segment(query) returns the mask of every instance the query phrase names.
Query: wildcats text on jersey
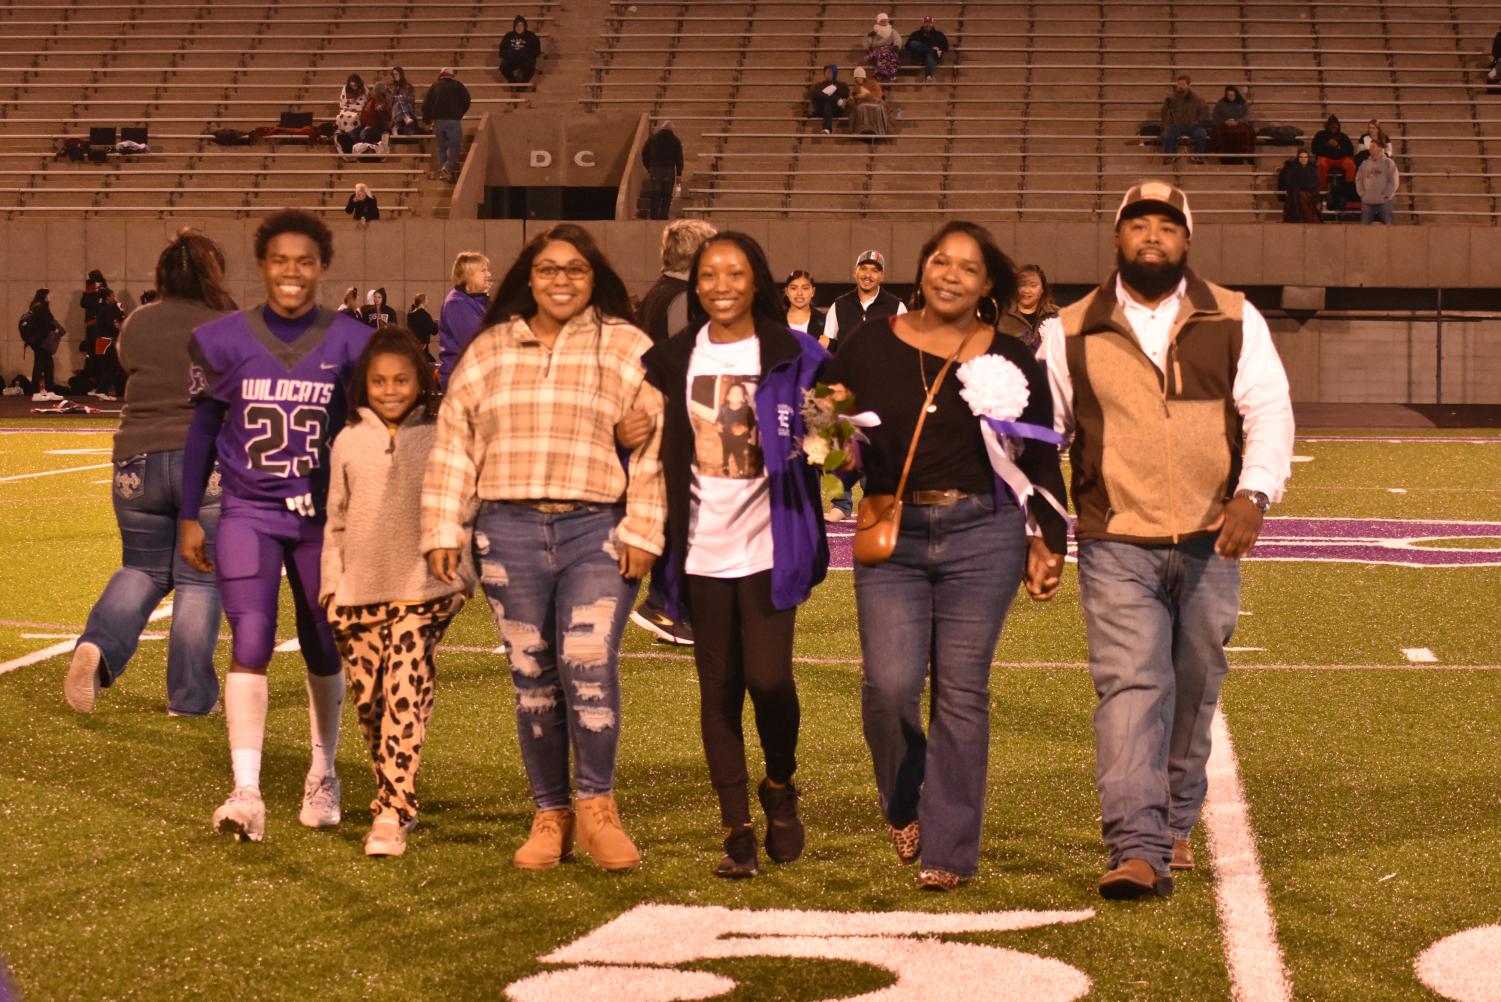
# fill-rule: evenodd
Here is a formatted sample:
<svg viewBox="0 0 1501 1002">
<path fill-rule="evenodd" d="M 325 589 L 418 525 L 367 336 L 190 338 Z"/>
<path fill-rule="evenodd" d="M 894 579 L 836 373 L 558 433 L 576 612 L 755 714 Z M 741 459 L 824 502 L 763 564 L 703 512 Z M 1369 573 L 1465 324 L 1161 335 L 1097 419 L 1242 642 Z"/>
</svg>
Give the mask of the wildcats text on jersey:
<svg viewBox="0 0 1501 1002">
<path fill-rule="evenodd" d="M 244 378 L 241 385 L 241 397 L 247 401 L 313 403 L 326 406 L 332 402 L 335 386 L 332 382 L 279 378 Z"/>
</svg>

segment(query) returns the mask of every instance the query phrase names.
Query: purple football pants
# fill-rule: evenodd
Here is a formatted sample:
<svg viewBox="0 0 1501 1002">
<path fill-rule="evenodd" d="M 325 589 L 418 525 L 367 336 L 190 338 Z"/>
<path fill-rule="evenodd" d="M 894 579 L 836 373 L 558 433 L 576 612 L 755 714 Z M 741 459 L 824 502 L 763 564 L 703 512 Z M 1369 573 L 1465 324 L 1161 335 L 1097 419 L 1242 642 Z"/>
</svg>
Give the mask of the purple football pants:
<svg viewBox="0 0 1501 1002">
<path fill-rule="evenodd" d="M 318 601 L 324 525 L 294 513 L 239 499 L 225 493 L 216 541 L 216 572 L 223 608 L 231 627 L 233 658 L 239 665 L 257 670 L 268 666 L 275 646 L 280 581 L 283 565 L 291 588 L 299 643 L 309 672 L 322 677 L 337 674 L 342 669 L 332 632 Z"/>
</svg>

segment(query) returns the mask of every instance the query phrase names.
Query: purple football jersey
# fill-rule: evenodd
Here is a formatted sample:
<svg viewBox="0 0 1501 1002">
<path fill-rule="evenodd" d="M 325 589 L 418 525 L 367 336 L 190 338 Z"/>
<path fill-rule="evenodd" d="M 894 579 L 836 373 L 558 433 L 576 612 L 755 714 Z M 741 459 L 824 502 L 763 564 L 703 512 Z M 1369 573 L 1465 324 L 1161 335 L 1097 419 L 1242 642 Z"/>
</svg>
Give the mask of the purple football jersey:
<svg viewBox="0 0 1501 1002">
<path fill-rule="evenodd" d="M 320 307 L 311 326 L 292 343 L 285 343 L 269 330 L 260 305 L 196 327 L 191 342 L 190 394 L 196 399 L 208 397 L 226 404 L 228 409 L 216 442 L 216 453 L 225 493 L 247 500 L 283 504 L 288 499 L 311 494 L 320 513 L 327 495 L 327 462 L 332 440 L 345 424 L 347 390 L 353 369 L 373 331 L 363 323 Z"/>
</svg>

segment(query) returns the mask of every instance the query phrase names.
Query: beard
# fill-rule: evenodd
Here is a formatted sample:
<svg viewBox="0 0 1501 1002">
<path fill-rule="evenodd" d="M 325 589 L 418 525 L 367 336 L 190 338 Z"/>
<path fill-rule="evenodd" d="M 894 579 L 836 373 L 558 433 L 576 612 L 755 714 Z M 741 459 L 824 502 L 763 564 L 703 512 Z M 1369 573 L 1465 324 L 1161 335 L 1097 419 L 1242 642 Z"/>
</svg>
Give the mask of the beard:
<svg viewBox="0 0 1501 1002">
<path fill-rule="evenodd" d="M 1179 260 L 1154 263 L 1145 263 L 1127 260 L 1121 251 L 1117 250 L 1116 260 L 1120 275 L 1127 287 L 1149 300 L 1155 300 L 1175 289 L 1185 274 L 1188 263 L 1188 255 L 1186 251 Z"/>
</svg>

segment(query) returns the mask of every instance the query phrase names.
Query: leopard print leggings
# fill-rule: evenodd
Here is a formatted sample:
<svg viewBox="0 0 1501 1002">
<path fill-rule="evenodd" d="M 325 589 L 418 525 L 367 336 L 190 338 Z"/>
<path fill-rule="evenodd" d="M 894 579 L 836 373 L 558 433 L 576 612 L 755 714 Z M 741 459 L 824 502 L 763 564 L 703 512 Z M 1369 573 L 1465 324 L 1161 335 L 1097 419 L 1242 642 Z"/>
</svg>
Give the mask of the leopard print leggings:
<svg viewBox="0 0 1501 1002">
<path fill-rule="evenodd" d="M 464 603 L 464 595 L 457 594 L 424 603 L 381 603 L 352 606 L 333 606 L 328 616 L 350 683 L 360 725 L 371 753 L 377 793 L 370 807 L 375 818 L 394 816 L 403 826 L 412 823 L 419 808 L 414 786 L 435 688 L 435 653 L 447 627 Z"/>
</svg>

